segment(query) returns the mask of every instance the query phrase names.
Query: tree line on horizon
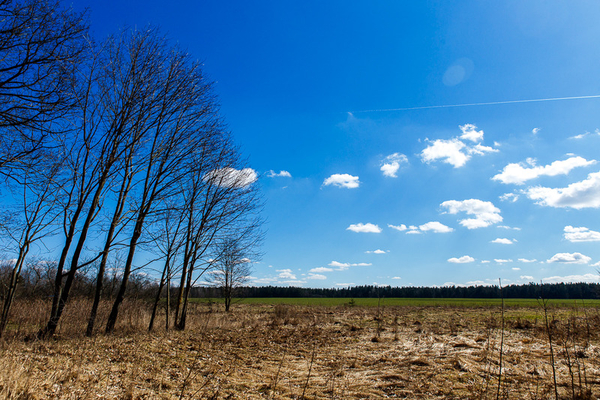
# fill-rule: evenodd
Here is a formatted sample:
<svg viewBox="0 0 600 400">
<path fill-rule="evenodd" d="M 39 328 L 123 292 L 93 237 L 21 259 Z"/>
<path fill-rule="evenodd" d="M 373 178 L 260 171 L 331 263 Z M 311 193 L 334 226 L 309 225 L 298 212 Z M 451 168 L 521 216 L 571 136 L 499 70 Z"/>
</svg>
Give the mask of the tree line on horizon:
<svg viewBox="0 0 600 400">
<path fill-rule="evenodd" d="M 203 72 L 201 63 L 168 40 L 155 26 L 140 30 L 124 29 L 99 42 L 90 35 L 86 14 L 63 8 L 59 0 L 0 0 L 0 272 L 3 277 L 0 289 L 0 337 L 8 326 L 15 298 L 33 287 L 26 282 L 38 282 L 52 299 L 47 324 L 38 331 L 38 338 L 52 337 L 71 298 L 78 288 L 93 286 L 89 294 L 92 301 L 85 333 L 90 337 L 96 329 L 100 299 L 111 298 L 112 307 L 104 328 L 107 333 L 114 331 L 120 308 L 132 285 L 143 281 L 143 276 L 157 276 L 150 330 L 163 292 L 178 291 L 167 302 L 165 328 L 185 329 L 190 291 L 202 275 L 219 283 L 230 271 L 249 265 L 238 260 L 255 260 L 261 236 L 261 199 L 254 170 L 248 168 L 222 118 L 213 85 Z M 113 285 L 107 297 L 107 281 Z"/>
<path fill-rule="evenodd" d="M 499 286 L 470 286 L 416 287 L 402 287 L 363 285 L 340 288 L 313 288 L 273 286 L 240 287 L 237 294 L 243 298 L 348 298 L 497 298 L 570 299 L 600 299 L 600 283 L 558 283 L 542 284 L 533 282 L 527 284 L 502 286 L 502 292 Z M 192 296 L 197 298 L 208 297 L 218 297 L 219 292 L 210 287 L 198 287 L 193 289 Z"/>
</svg>

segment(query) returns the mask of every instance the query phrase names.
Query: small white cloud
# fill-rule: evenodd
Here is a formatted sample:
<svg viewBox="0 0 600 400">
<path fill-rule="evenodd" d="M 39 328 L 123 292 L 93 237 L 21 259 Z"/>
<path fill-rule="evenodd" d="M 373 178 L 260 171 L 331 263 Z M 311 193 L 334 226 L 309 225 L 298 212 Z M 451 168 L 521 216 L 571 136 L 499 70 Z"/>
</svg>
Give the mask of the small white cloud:
<svg viewBox="0 0 600 400">
<path fill-rule="evenodd" d="M 537 128 L 533 128 L 532 131 L 533 134 L 536 135 L 540 132 L 541 128 L 535 127 Z"/>
<path fill-rule="evenodd" d="M 349 174 L 334 174 L 324 180 L 323 185 L 326 186 L 331 185 L 342 188 L 347 188 L 351 189 L 354 188 L 358 188 L 360 183 L 358 176 L 353 176 Z"/>
<path fill-rule="evenodd" d="M 524 276 L 520 276 L 520 279 L 524 280 L 533 281 L 534 277 L 532 276 L 522 275 Z"/>
<path fill-rule="evenodd" d="M 509 245 L 514 243 L 514 241 L 510 239 L 506 238 L 497 238 L 493 240 L 492 239 L 491 243 L 503 244 L 507 244 Z"/>
<path fill-rule="evenodd" d="M 356 285 L 355 283 L 337 283 L 334 285 L 341 287 L 348 287 Z"/>
<path fill-rule="evenodd" d="M 593 231 L 585 227 L 578 227 L 566 226 L 564 229 L 564 238 L 572 242 L 600 241 L 600 232 Z"/>
<path fill-rule="evenodd" d="M 315 274 L 309 273 L 307 279 L 316 280 L 324 280 L 328 278 L 324 275 L 319 274 Z"/>
<path fill-rule="evenodd" d="M 277 270 L 279 273 L 278 277 L 281 279 L 285 279 L 296 280 L 297 278 L 295 274 L 293 274 L 291 269 L 284 269 L 282 270 Z"/>
<path fill-rule="evenodd" d="M 568 138 L 570 139 L 579 140 L 577 139 L 582 139 L 591 134 L 587 131 L 586 132 Z"/>
<path fill-rule="evenodd" d="M 227 167 L 225 168 L 216 169 L 207 173 L 203 178 L 203 180 L 222 187 L 235 188 L 243 188 L 255 182 L 258 177 L 257 173 L 251 168 L 245 168 L 241 170 L 234 169 L 234 168 Z"/>
<path fill-rule="evenodd" d="M 459 127 L 462 132 L 462 136 L 461 134 L 460 138 L 465 140 L 469 140 L 473 142 L 479 142 L 483 140 L 484 132 L 483 130 L 477 131 L 477 127 L 475 125 L 471 124 L 466 124 Z"/>
<path fill-rule="evenodd" d="M 455 168 L 463 167 L 470 158 L 470 156 L 463 153 L 462 149 L 466 147 L 464 143 L 457 139 L 446 140 L 438 139 L 433 142 L 421 152 L 421 157 L 423 162 L 430 163 L 430 162 L 439 160 L 452 165 Z"/>
<path fill-rule="evenodd" d="M 519 197 L 519 195 L 514 193 L 506 193 L 500 196 L 499 197 L 501 201 L 506 201 L 513 202 L 513 203 L 517 201 Z"/>
<path fill-rule="evenodd" d="M 475 261 L 475 259 L 473 257 L 466 255 L 458 258 L 451 258 L 447 260 L 448 262 L 452 263 L 456 263 L 460 264 L 465 263 L 470 263 Z"/>
<path fill-rule="evenodd" d="M 568 207 L 576 209 L 589 208 L 596 208 L 600 207 L 600 172 L 589 174 L 586 180 L 574 183 L 565 188 L 559 188 L 533 187 L 524 191 L 531 200 L 537 200 L 535 204 L 559 208 L 564 208 Z"/>
<path fill-rule="evenodd" d="M 419 226 L 419 229 L 424 232 L 431 231 L 437 233 L 447 233 L 452 232 L 455 230 L 437 221 L 432 221 L 425 224 Z"/>
<path fill-rule="evenodd" d="M 341 263 L 337 261 L 333 261 L 327 265 L 336 268 L 336 270 L 340 271 L 344 271 L 350 268 L 351 267 L 357 267 L 370 266 L 373 264 L 371 263 Z"/>
<path fill-rule="evenodd" d="M 452 200 L 443 202 L 440 206 L 447 209 L 447 213 L 452 214 L 456 214 L 460 212 L 464 212 L 469 215 L 474 215 L 474 218 L 460 220 L 460 224 L 470 229 L 475 229 L 489 226 L 493 224 L 501 222 L 503 219 L 500 215 L 500 209 L 496 208 L 491 202 L 474 199 L 470 199 L 468 200 L 460 201 Z"/>
<path fill-rule="evenodd" d="M 483 260 L 482 259 L 481 264 L 487 264 L 491 262 L 488 260 Z"/>
<path fill-rule="evenodd" d="M 267 176 L 271 178 L 278 177 L 292 177 L 290 172 L 283 170 L 278 173 L 272 170 L 270 170 L 268 175 Z"/>
<path fill-rule="evenodd" d="M 332 268 L 322 267 L 318 267 L 314 268 L 312 268 L 312 269 L 308 271 L 311 273 L 317 273 L 332 272 L 333 270 Z"/>
<path fill-rule="evenodd" d="M 377 249 L 377 250 L 371 251 L 365 251 L 366 254 L 385 254 L 388 252 L 383 250 Z"/>
<path fill-rule="evenodd" d="M 349 230 L 354 232 L 367 233 L 380 233 L 382 230 L 379 226 L 371 223 L 362 224 L 364 223 L 359 223 L 357 224 L 352 224 L 345 230 Z"/>
<path fill-rule="evenodd" d="M 403 154 L 397 153 L 393 153 L 382 160 L 382 165 L 380 169 L 383 173 L 383 176 L 397 178 L 397 173 L 402 163 L 408 163 L 408 158 Z"/>
<path fill-rule="evenodd" d="M 572 169 L 579 167 L 585 167 L 595 164 L 597 160 L 587 160 L 582 157 L 571 157 L 565 160 L 555 161 L 548 165 L 544 166 L 535 166 L 534 160 L 528 160 L 528 164 L 533 166 L 528 167 L 521 163 L 512 163 L 505 166 L 501 173 L 496 175 L 491 179 L 506 184 L 510 184 L 523 185 L 526 181 L 535 179 L 541 176 L 550 176 L 565 175 L 569 174 Z"/>
<path fill-rule="evenodd" d="M 501 264 L 513 262 L 513 260 L 511 259 L 494 259 L 495 262 Z"/>
<path fill-rule="evenodd" d="M 598 281 L 598 275 L 589 273 L 589 274 L 580 275 L 554 276 L 541 279 L 545 283 L 552 283 L 571 282 L 576 283 L 580 282 L 584 282 L 597 283 Z"/>
<path fill-rule="evenodd" d="M 504 225 L 499 225 L 498 228 L 510 230 L 515 230 L 520 231 L 521 229 L 522 228 L 516 227 L 512 227 Z"/>
<path fill-rule="evenodd" d="M 402 224 L 398 226 L 394 225 L 388 224 L 388 227 L 399 231 L 405 231 L 409 228 L 406 227 L 406 225 Z"/>
<path fill-rule="evenodd" d="M 522 269 L 518 267 L 513 267 L 512 270 L 515 271 L 519 271 Z"/>
<path fill-rule="evenodd" d="M 549 263 L 553 263 L 558 262 L 556 263 L 575 264 L 588 264 L 591 260 L 591 258 L 580 253 L 576 252 L 574 253 L 557 253 L 551 258 L 546 261 Z"/>
<path fill-rule="evenodd" d="M 532 263 L 537 262 L 537 259 L 531 259 L 519 258 L 518 261 L 524 263 Z"/>
<path fill-rule="evenodd" d="M 402 278 L 398 276 L 394 276 L 396 277 L 392 277 L 391 279 L 396 280 L 401 280 Z"/>
</svg>

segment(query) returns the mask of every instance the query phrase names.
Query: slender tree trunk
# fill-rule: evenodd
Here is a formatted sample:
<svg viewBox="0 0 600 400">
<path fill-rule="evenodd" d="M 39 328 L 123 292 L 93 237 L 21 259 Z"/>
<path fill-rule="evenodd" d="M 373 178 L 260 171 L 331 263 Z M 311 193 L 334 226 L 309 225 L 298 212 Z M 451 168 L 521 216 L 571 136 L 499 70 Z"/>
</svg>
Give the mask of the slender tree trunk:
<svg viewBox="0 0 600 400">
<path fill-rule="evenodd" d="M 124 299 L 129 277 L 130 277 L 133 259 L 139 238 L 141 237 L 142 229 L 143 223 L 144 225 L 145 214 L 141 214 L 138 218 L 132 237 L 130 241 L 128 255 L 123 273 L 123 276 L 120 287 L 112 307 L 111 312 L 108 318 L 105 333 L 113 333 L 115 326 L 118 316 L 119 308 Z"/>
<path fill-rule="evenodd" d="M 170 261 L 170 257 L 168 254 L 163 270 L 156 297 L 154 302 L 151 316 L 148 328 L 148 331 L 152 331 L 156 314 L 157 313 L 158 305 L 160 301 L 160 297 L 166 281 L 166 276 L 168 268 Z"/>
<path fill-rule="evenodd" d="M 16 261 L 15 265 L 11 273 L 11 279 L 9 285 L 8 291 L 3 307 L 2 314 L 0 318 L 0 339 L 3 335 L 5 330 L 8 323 L 8 320 L 18 283 L 19 276 L 23 266 L 25 258 L 29 250 L 29 244 L 24 245 L 26 246 L 21 246 L 18 257 Z"/>
</svg>

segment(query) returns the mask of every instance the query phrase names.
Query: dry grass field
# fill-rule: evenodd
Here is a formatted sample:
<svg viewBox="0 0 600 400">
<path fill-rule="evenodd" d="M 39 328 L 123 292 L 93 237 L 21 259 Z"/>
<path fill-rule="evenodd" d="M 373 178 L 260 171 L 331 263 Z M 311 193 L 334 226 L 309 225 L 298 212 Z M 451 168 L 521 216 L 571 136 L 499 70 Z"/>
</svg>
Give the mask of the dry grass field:
<svg viewBox="0 0 600 400">
<path fill-rule="evenodd" d="M 11 399 L 368 399 L 395 398 L 424 399 L 543 399 L 555 397 L 554 374 L 559 398 L 572 399 L 598 398 L 600 393 L 600 316 L 597 308 L 550 308 L 547 330 L 543 308 L 508 308 L 503 319 L 498 307 L 332 307 L 273 305 L 236 305 L 229 314 L 196 304 L 185 332 L 157 330 L 153 334 L 143 331 L 149 316 L 144 308 L 131 305 L 116 334 L 111 336 L 99 334 L 92 338 L 83 338 L 81 326 L 75 323 L 77 310 L 88 310 L 87 305 L 71 306 L 74 312 L 64 320 L 57 337 L 47 341 L 27 340 L 27 330 L 34 331 L 36 308 L 43 305 L 29 304 L 30 314 L 23 314 L 11 337 L 1 343 L 0 364 L 0 397 Z"/>
</svg>

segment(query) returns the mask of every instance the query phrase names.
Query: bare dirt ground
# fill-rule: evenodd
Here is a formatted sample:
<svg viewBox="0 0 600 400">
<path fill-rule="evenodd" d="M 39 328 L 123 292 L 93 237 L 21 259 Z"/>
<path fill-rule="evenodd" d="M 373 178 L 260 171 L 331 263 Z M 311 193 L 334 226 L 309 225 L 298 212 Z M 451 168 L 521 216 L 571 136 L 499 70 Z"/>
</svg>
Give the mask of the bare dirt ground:
<svg viewBox="0 0 600 400">
<path fill-rule="evenodd" d="M 600 318 L 596 309 L 581 310 L 549 309 L 549 331 L 546 327 L 543 310 L 518 308 L 506 311 L 503 330 L 499 310 L 487 308 L 404 307 L 400 308 L 264 306 L 237 305 L 229 315 L 199 307 L 191 318 L 190 328 L 183 332 L 123 332 L 112 336 L 98 335 L 92 338 L 62 334 L 50 341 L 25 341 L 17 338 L 2 343 L 0 355 L 0 397 L 19 399 L 299 399 L 372 399 L 395 398 L 422 399 L 543 399 L 555 397 L 554 374 L 559 398 L 597 398 L 600 394 Z M 553 338 L 551 353 L 548 330 Z"/>
</svg>

